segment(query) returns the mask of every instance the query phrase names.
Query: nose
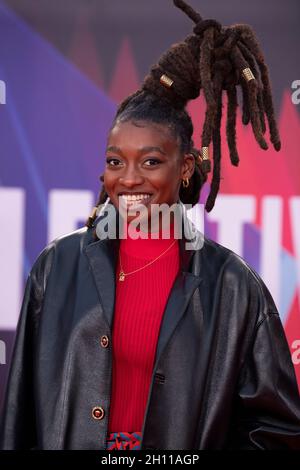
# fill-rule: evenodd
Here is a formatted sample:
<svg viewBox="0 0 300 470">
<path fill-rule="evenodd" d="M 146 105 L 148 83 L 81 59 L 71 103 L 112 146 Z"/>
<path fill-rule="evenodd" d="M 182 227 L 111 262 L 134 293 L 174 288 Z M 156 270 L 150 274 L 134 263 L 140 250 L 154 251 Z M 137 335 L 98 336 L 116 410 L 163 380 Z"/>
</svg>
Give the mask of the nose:
<svg viewBox="0 0 300 470">
<path fill-rule="evenodd" d="M 128 169 L 124 171 L 123 175 L 119 177 L 119 183 L 125 187 L 130 188 L 137 186 L 144 183 L 144 177 L 134 168 L 128 168 Z"/>
</svg>

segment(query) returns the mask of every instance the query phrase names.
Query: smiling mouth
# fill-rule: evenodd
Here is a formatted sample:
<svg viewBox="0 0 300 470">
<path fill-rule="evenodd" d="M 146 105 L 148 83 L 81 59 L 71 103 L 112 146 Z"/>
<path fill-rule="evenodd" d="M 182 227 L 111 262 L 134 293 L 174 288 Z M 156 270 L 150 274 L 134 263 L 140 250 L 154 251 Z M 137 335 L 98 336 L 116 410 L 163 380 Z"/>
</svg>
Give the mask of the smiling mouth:
<svg viewBox="0 0 300 470">
<path fill-rule="evenodd" d="M 148 204 L 153 194 L 147 193 L 144 194 L 133 194 L 135 195 L 129 194 L 119 194 L 118 197 L 121 204 L 125 207 L 130 207 L 134 206 L 145 205 L 144 206 Z"/>
</svg>

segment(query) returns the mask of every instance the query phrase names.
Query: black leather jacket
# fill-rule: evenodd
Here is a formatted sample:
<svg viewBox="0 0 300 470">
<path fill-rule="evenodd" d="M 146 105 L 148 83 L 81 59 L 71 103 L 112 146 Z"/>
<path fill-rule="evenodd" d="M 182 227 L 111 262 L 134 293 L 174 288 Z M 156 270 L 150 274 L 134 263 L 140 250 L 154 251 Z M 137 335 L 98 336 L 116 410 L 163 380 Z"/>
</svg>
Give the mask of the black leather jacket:
<svg viewBox="0 0 300 470">
<path fill-rule="evenodd" d="M 186 250 L 185 237 L 180 241 L 180 269 L 171 291 L 161 325 L 150 389 L 144 419 L 142 449 L 300 449 L 300 401 L 293 367 L 288 346 L 276 307 L 269 292 L 260 277 L 238 255 L 205 237 L 201 250 Z M 85 228 L 55 240 L 40 254 L 31 271 L 26 287 L 20 318 L 1 425 L 0 449 L 105 449 L 110 402 L 112 365 L 112 344 L 105 348 L 101 344 L 101 336 L 111 339 L 115 291 L 115 268 L 117 260 L 119 240 L 95 238 L 95 228 Z M 102 407 L 104 412 L 102 419 L 93 419 L 92 410 L 96 406 Z"/>
</svg>

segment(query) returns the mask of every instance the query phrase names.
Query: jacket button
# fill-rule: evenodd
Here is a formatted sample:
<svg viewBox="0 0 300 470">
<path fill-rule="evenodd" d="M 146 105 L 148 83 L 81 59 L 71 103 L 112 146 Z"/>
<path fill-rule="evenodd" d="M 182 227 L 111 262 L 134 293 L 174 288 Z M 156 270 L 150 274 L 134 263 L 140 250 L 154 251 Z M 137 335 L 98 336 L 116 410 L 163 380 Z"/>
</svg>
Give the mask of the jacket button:
<svg viewBox="0 0 300 470">
<path fill-rule="evenodd" d="M 103 348 L 107 348 L 109 344 L 109 340 L 108 336 L 105 335 L 101 337 L 100 343 Z"/>
<path fill-rule="evenodd" d="M 103 418 L 105 414 L 104 409 L 101 407 L 94 407 L 92 411 L 92 415 L 94 419 L 99 420 L 103 419 Z"/>
</svg>

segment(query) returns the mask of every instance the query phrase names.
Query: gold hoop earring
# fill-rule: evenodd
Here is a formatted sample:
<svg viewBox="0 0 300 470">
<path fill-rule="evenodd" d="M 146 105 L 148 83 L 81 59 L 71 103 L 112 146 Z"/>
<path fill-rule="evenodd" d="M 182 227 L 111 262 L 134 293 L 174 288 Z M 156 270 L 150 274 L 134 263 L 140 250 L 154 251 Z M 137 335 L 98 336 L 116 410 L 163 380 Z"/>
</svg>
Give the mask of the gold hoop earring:
<svg viewBox="0 0 300 470">
<path fill-rule="evenodd" d="M 184 188 L 187 188 L 189 185 L 189 179 L 187 178 L 185 179 L 183 179 L 182 182 Z"/>
</svg>

